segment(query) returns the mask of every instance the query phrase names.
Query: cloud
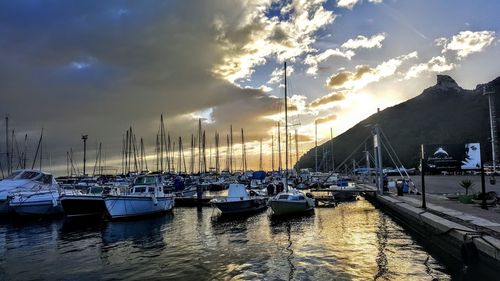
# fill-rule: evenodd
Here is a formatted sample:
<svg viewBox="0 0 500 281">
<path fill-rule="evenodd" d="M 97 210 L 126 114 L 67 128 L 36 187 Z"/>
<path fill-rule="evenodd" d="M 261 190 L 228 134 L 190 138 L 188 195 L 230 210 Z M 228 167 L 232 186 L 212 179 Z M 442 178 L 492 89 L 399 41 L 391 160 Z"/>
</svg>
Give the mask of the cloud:
<svg viewBox="0 0 500 281">
<path fill-rule="evenodd" d="M 469 31 L 462 31 L 451 38 L 439 38 L 435 41 L 437 45 L 443 47 L 442 53 L 452 52 L 456 53 L 458 59 L 460 60 L 468 56 L 473 53 L 481 52 L 493 42 L 495 38 L 495 31 L 479 31 L 475 32 Z"/>
<path fill-rule="evenodd" d="M 358 35 L 355 39 L 350 39 L 340 46 L 347 49 L 370 48 L 381 48 L 382 44 L 381 44 L 384 39 L 386 38 L 386 34 L 384 33 L 380 33 L 378 34 L 371 36 L 373 37 L 368 38 L 362 35 Z"/>
<path fill-rule="evenodd" d="M 361 0 L 337 0 L 337 5 L 338 7 L 352 9 L 357 3 L 363 1 Z M 381 3 L 384 1 L 382 0 L 368 0 L 368 2 L 373 3 Z"/>
<path fill-rule="evenodd" d="M 293 1 L 283 6 L 278 12 L 279 16 L 269 17 L 265 14 L 272 8 L 270 1 L 262 1 L 254 5 L 249 5 L 240 12 L 241 16 L 235 17 L 231 15 L 221 15 L 213 23 L 216 32 L 217 44 L 224 50 L 224 54 L 220 61 L 212 69 L 212 73 L 235 84 L 238 79 L 250 78 L 256 66 L 265 64 L 269 58 L 274 56 L 279 61 L 293 61 L 299 56 L 312 50 L 311 44 L 315 42 L 315 34 L 319 29 L 332 22 L 335 17 L 332 12 L 324 9 L 323 4 L 325 0 L 315 1 Z"/>
<path fill-rule="evenodd" d="M 333 121 L 337 119 L 337 115 L 333 114 L 331 114 L 323 117 L 319 117 L 315 119 L 315 123 L 317 124 L 321 124 L 326 123 Z"/>
<path fill-rule="evenodd" d="M 50 2 L 41 6 L 26 2 L 0 2 L 0 11 L 5 11 L 2 21 L 2 38 L 0 42 L 0 74 L 2 78 L 0 92 L 9 94 L 0 95 L 0 113 L 9 114 L 11 126 L 19 136 L 29 132 L 29 141 L 37 138 L 41 128 L 44 127 L 44 161 L 50 158 L 53 164 L 65 163 L 66 152 L 72 147 L 75 151 L 75 158 L 81 159 L 81 134 L 89 134 L 89 142 L 102 141 L 107 157 L 108 166 L 119 164 L 122 134 L 129 126 L 133 127 L 138 139 L 143 136 L 147 152 L 153 154 L 160 114 L 164 113 L 166 128 L 172 137 L 188 137 L 197 131 L 197 117 L 207 118 L 202 124 L 210 136 L 217 129 L 223 136 L 232 124 L 234 128 L 245 128 L 246 140 L 269 139 L 268 131 L 275 123 L 266 116 L 280 113 L 283 100 L 264 93 L 270 89 L 263 86 L 259 89 L 239 87 L 225 76 L 216 74 L 213 69 L 221 69 L 225 62 L 246 63 L 246 56 L 255 56 L 256 61 L 274 56 L 279 60 L 295 57 L 314 42 L 314 32 L 334 18 L 333 14 L 323 9 L 321 1 L 287 4 L 293 13 L 287 21 L 281 22 L 277 19 L 267 19 L 265 9 L 269 5 L 244 3 L 229 1 L 204 1 L 197 4 L 197 9 L 191 9 L 188 2 L 156 2 L 152 3 L 122 2 L 118 8 L 114 2 L 58 3 Z M 252 70 L 255 60 L 248 65 L 240 64 L 233 74 L 242 78 L 241 73 Z M 250 47 L 266 50 L 269 43 L 270 54 L 254 54 Z M 93 145 L 88 144 L 88 155 L 93 155 Z M 289 109 L 298 111 L 298 104 L 291 104 Z M 257 18 L 255 25 L 250 22 Z"/>
<path fill-rule="evenodd" d="M 417 52 L 413 52 L 383 62 L 374 68 L 367 65 L 358 65 L 353 72 L 349 71 L 341 71 L 329 77 L 326 82 L 327 86 L 334 89 L 353 89 L 355 90 L 360 89 L 371 83 L 379 81 L 384 78 L 394 75 L 400 66 L 406 61 L 417 57 Z"/>
<path fill-rule="evenodd" d="M 427 62 L 418 64 L 411 67 L 407 72 L 404 79 L 409 79 L 417 77 L 424 72 L 432 72 L 439 73 L 451 70 L 455 68 L 456 64 L 447 61 L 447 59 L 443 56 L 437 56 L 432 58 Z"/>
<path fill-rule="evenodd" d="M 318 71 L 318 67 L 319 63 L 326 60 L 331 57 L 342 57 L 347 59 L 349 60 L 356 54 L 351 50 L 347 50 L 343 51 L 337 48 L 338 49 L 328 49 L 323 52 L 316 55 L 308 55 L 305 59 L 304 63 L 310 66 L 307 71 L 307 74 L 315 75 Z"/>
<path fill-rule="evenodd" d="M 341 101 L 345 99 L 345 93 L 341 92 L 334 92 L 314 100 L 306 106 L 310 108 L 316 108 L 330 104 L 336 102 Z"/>
<path fill-rule="evenodd" d="M 284 68 L 278 68 L 274 69 L 269 80 L 268 80 L 267 84 L 274 84 L 279 83 L 283 80 L 284 74 Z M 287 77 L 291 76 L 294 72 L 294 67 L 292 66 L 287 66 Z"/>
</svg>

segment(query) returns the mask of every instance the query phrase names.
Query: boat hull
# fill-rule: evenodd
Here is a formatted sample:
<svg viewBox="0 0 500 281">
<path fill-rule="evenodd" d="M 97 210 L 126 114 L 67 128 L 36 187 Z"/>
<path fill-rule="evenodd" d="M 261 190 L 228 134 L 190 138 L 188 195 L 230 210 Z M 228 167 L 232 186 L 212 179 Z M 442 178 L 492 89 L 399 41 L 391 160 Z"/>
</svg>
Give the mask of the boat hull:
<svg viewBox="0 0 500 281">
<path fill-rule="evenodd" d="M 76 195 L 63 195 L 60 200 L 67 217 L 74 217 L 103 216 L 106 212 L 106 207 L 102 196 Z"/>
<path fill-rule="evenodd" d="M 50 200 L 41 200 L 39 201 L 27 201 L 16 203 L 11 202 L 10 205 L 14 210 L 15 213 L 19 215 L 33 216 L 46 215 L 56 215 L 61 214 L 65 211 L 59 203 L 54 204 L 54 201 Z"/>
<path fill-rule="evenodd" d="M 5 215 L 14 213 L 14 209 L 10 206 L 8 200 L 0 200 L 0 215 Z"/>
<path fill-rule="evenodd" d="M 285 200 L 273 200 L 269 202 L 269 203 L 274 215 L 289 215 L 310 212 L 314 210 L 314 206 L 309 203 L 306 201 L 300 201 L 296 202 Z"/>
<path fill-rule="evenodd" d="M 104 199 L 107 213 L 112 219 L 129 218 L 151 215 L 167 212 L 173 209 L 174 203 L 173 197 L 161 197 L 154 199 L 153 197 L 141 196 L 109 196 Z"/>
<path fill-rule="evenodd" d="M 212 205 L 216 207 L 220 210 L 222 214 L 232 214 L 245 213 L 256 212 L 267 208 L 265 199 L 261 198 L 257 198 L 255 199 L 244 200 L 238 201 L 230 201 L 212 202 Z"/>
</svg>

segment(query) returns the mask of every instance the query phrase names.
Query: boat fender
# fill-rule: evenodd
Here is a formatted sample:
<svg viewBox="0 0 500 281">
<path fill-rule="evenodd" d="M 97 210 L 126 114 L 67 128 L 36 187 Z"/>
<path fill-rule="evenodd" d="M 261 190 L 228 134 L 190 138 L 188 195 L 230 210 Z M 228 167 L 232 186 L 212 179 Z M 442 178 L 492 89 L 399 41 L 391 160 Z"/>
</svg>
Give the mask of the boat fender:
<svg viewBox="0 0 500 281">
<path fill-rule="evenodd" d="M 52 198 L 52 202 L 54 208 L 55 207 L 58 205 L 58 202 L 56 198 Z"/>
<path fill-rule="evenodd" d="M 461 247 L 461 256 L 464 264 L 468 266 L 477 263 L 479 257 L 477 248 L 474 243 L 472 238 L 465 240 Z"/>
<path fill-rule="evenodd" d="M 158 201 L 155 195 L 153 193 L 152 198 L 153 202 L 155 206 L 158 204 Z"/>
</svg>

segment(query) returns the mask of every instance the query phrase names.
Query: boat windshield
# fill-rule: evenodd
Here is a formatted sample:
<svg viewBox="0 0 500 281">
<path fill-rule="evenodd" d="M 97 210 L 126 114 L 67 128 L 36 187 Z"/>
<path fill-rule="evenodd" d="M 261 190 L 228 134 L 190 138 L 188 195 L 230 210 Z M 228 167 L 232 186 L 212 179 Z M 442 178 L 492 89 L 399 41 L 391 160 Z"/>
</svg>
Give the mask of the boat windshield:
<svg viewBox="0 0 500 281">
<path fill-rule="evenodd" d="M 13 179 L 18 176 L 21 172 L 22 171 L 16 171 L 14 172 L 4 179 Z"/>
<path fill-rule="evenodd" d="M 20 177 L 20 179 L 34 179 L 41 175 L 40 173 L 33 171 L 25 171 Z"/>
<path fill-rule="evenodd" d="M 156 177 L 137 177 L 134 183 L 136 185 L 149 185 L 156 184 Z"/>
</svg>

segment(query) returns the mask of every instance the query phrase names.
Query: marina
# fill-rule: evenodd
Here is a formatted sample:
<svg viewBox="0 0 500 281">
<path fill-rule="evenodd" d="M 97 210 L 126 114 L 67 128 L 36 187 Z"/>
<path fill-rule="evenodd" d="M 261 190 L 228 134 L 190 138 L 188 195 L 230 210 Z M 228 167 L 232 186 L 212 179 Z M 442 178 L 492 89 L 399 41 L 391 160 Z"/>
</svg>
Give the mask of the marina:
<svg viewBox="0 0 500 281">
<path fill-rule="evenodd" d="M 479 281 L 500 280 L 500 154 L 497 113 L 500 108 L 500 76 L 497 63 L 500 52 L 500 1 L 441 0 L 437 1 L 356 0 L 136 1 L 20 1 L 0 1 L 0 281 L 91 280 L 273 280 L 360 280 L 442 280 Z"/>
</svg>

